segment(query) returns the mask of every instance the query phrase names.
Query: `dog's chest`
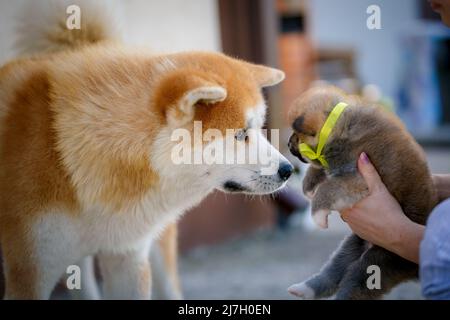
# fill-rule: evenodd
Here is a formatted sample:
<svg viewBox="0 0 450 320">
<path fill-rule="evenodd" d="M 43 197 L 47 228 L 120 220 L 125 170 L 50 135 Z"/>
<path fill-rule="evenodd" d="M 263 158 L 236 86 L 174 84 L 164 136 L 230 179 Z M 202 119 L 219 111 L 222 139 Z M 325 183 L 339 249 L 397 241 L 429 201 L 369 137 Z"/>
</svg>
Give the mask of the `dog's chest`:
<svg viewBox="0 0 450 320">
<path fill-rule="evenodd" d="M 83 237 L 82 241 L 89 247 L 93 246 L 99 250 L 126 250 L 134 247 L 143 241 L 158 237 L 167 225 L 174 221 L 187 210 L 198 203 L 206 194 L 203 192 L 189 192 L 186 195 L 181 192 L 164 193 L 152 194 L 135 203 L 125 210 L 118 211 L 110 210 L 100 207 L 90 207 L 83 212 L 80 226 L 82 230 Z"/>
<path fill-rule="evenodd" d="M 157 237 L 167 223 L 169 223 L 168 219 L 156 219 L 151 212 L 147 212 L 143 210 L 139 210 L 124 212 L 110 212 L 98 210 L 97 208 L 92 208 L 83 213 L 83 218 L 79 226 L 79 230 L 82 235 L 80 239 L 82 246 L 95 251 L 102 250 L 111 251 L 123 251 L 135 248 L 142 242 Z M 174 219 L 177 215 L 168 211 L 166 214 Z"/>
</svg>

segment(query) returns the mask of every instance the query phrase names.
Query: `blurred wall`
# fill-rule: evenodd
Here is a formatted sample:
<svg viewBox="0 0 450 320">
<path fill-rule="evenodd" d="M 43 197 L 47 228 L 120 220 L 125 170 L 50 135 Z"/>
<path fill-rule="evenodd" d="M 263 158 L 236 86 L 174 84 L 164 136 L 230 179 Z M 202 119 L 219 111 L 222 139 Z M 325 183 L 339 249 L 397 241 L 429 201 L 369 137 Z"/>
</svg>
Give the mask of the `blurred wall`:
<svg viewBox="0 0 450 320">
<path fill-rule="evenodd" d="M 402 34 L 414 33 L 420 24 L 417 19 L 418 14 L 417 1 L 411 0 L 341 0 L 337 1 L 323 0 L 309 0 L 308 5 L 309 9 L 308 30 L 313 40 L 319 47 L 330 48 L 351 48 L 355 50 L 356 56 L 356 68 L 361 79 L 365 83 L 372 83 L 380 86 L 384 94 L 391 96 L 395 95 L 399 79 L 396 77 L 401 66 L 401 44 L 399 40 Z M 381 10 L 381 30 L 369 30 L 366 25 L 366 21 L 369 15 L 365 12 L 372 3 L 378 5 Z"/>
<path fill-rule="evenodd" d="M 178 51 L 191 49 L 221 51 L 221 46 L 217 4 L 217 0 L 118 0 L 104 1 L 96 0 L 115 12 L 119 18 L 115 23 L 119 24 L 119 30 L 123 31 L 123 38 L 125 42 L 132 44 L 147 45 L 158 51 Z M 46 0 L 0 0 L 0 64 L 13 57 L 14 30 L 21 11 L 28 2 L 33 1 L 37 2 Z M 73 1 L 68 3 L 77 3 Z"/>
<path fill-rule="evenodd" d="M 128 41 L 139 44 L 147 44 L 158 50 L 167 51 L 196 50 L 208 50 L 219 51 L 221 48 L 218 7 L 217 0 L 127 0 L 124 6 L 125 10 L 125 18 L 128 23 L 125 29 L 127 33 Z"/>
</svg>

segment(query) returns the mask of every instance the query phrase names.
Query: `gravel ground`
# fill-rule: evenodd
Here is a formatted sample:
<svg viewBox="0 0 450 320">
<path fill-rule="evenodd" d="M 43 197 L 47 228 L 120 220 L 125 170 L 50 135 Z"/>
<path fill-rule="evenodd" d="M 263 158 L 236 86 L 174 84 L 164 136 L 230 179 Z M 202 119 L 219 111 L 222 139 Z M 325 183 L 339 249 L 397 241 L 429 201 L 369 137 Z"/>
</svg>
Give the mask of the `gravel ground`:
<svg viewBox="0 0 450 320">
<path fill-rule="evenodd" d="M 305 279 L 319 270 L 348 231 L 335 214 L 331 220 L 330 230 L 325 231 L 312 229 L 308 226 L 295 226 L 286 231 L 276 231 L 266 230 L 216 246 L 196 249 L 183 256 L 180 262 L 180 268 L 185 298 L 190 299 L 294 299 L 286 291 L 287 287 L 294 283 Z M 411 282 L 402 285 L 392 291 L 386 298 L 391 299 L 422 299 L 419 284 Z"/>
</svg>

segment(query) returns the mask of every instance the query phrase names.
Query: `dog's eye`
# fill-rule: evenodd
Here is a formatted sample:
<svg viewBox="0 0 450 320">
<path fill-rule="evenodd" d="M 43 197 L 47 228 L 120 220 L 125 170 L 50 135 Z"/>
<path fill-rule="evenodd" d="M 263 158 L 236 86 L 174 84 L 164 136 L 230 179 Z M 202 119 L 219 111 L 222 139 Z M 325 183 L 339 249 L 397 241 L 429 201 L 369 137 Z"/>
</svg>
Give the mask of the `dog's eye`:
<svg viewBox="0 0 450 320">
<path fill-rule="evenodd" d="M 245 129 L 241 129 L 237 131 L 235 135 L 235 139 L 238 141 L 243 141 L 247 142 L 248 141 L 248 137 L 247 130 Z"/>
</svg>

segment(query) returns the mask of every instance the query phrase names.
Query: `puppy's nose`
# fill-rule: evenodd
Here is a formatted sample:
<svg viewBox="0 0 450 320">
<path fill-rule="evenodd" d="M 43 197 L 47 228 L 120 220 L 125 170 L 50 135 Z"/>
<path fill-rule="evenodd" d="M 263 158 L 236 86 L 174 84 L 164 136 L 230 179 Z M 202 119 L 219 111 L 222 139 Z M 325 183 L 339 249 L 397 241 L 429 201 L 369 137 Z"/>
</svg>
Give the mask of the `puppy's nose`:
<svg viewBox="0 0 450 320">
<path fill-rule="evenodd" d="M 294 135 L 293 133 L 289 139 L 288 144 L 288 146 L 292 153 L 297 147 L 298 145 L 298 137 L 294 132 Z"/>
<path fill-rule="evenodd" d="M 283 181 L 286 181 L 291 175 L 293 171 L 293 166 L 288 162 L 283 162 L 285 163 L 281 163 L 278 170 L 278 174 Z"/>
<path fill-rule="evenodd" d="M 298 146 L 299 141 L 297 136 L 294 132 L 290 138 L 288 143 L 288 147 L 292 155 L 293 155 L 299 159 L 301 161 L 305 163 L 307 163 L 307 162 L 302 156 L 299 151 Z"/>
</svg>

